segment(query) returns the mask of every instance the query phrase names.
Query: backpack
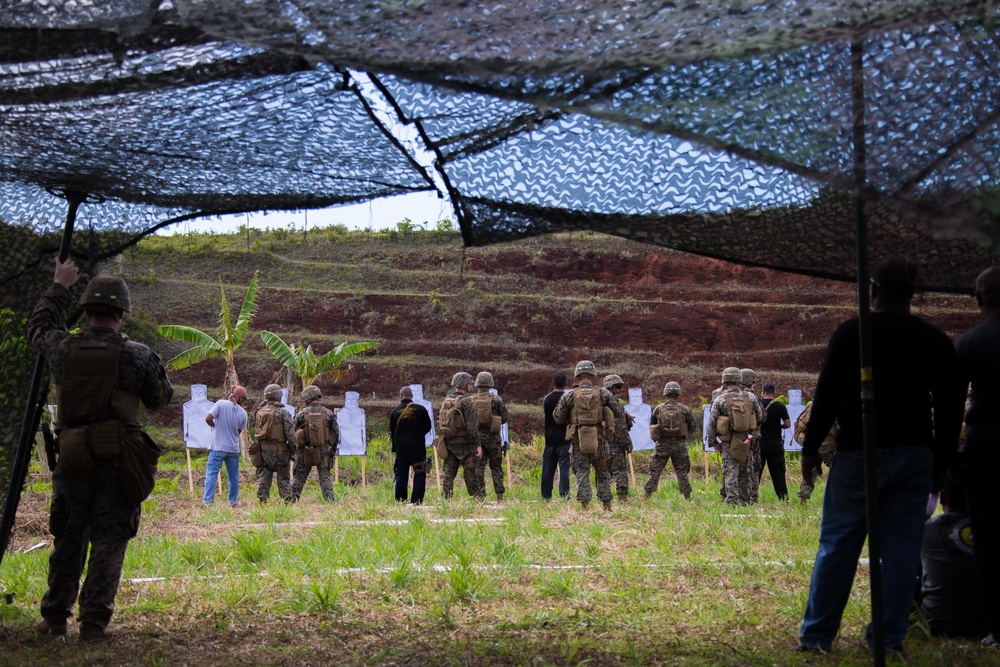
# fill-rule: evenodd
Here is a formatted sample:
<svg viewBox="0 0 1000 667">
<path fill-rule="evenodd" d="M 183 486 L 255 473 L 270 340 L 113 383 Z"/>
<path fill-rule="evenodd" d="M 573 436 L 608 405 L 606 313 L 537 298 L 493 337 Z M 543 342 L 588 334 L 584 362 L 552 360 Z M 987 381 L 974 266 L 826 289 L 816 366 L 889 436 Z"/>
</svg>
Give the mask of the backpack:
<svg viewBox="0 0 1000 667">
<path fill-rule="evenodd" d="M 819 452 L 820 457 L 828 466 L 831 465 L 833 456 L 836 450 L 836 439 L 839 431 L 836 421 L 824 439 L 820 447 Z M 806 430 L 811 414 L 813 403 L 810 402 L 796 420 L 794 428 L 793 440 L 801 446 L 803 444 Z"/>
<path fill-rule="evenodd" d="M 276 416 L 277 410 L 284 408 L 273 405 L 266 405 L 257 412 L 255 419 L 255 433 L 258 440 L 280 441 L 284 441 L 285 435 L 282 420 Z"/>
<path fill-rule="evenodd" d="M 481 428 L 488 429 L 493 421 L 492 395 L 487 392 L 476 393 L 471 399 L 476 410 L 478 426 Z"/>
<path fill-rule="evenodd" d="M 330 435 L 330 431 L 327 425 L 325 412 L 308 412 L 305 416 L 305 422 L 303 427 L 306 442 L 310 447 L 317 448 L 332 446 Z"/>
<path fill-rule="evenodd" d="M 658 420 L 659 432 L 662 436 L 685 437 L 688 435 L 688 425 L 682 408 L 679 403 L 674 402 L 672 403 L 665 403 L 660 406 L 658 414 Z"/>
<path fill-rule="evenodd" d="M 579 425 L 591 426 L 600 424 L 604 415 L 600 397 L 600 389 L 594 385 L 589 387 L 578 387 L 573 390 L 573 407 L 571 419 L 571 423 Z"/>
<path fill-rule="evenodd" d="M 744 393 L 742 394 L 729 394 L 727 397 L 727 403 L 729 415 L 729 424 L 730 432 L 735 433 L 748 433 L 754 430 L 756 426 L 756 415 L 752 412 L 751 402 L 749 394 Z"/>
<path fill-rule="evenodd" d="M 443 437 L 448 438 L 456 437 L 467 430 L 467 426 L 463 415 L 459 407 L 460 402 L 465 398 L 464 395 L 452 395 L 445 397 L 440 410 L 438 422 L 438 431 Z"/>
</svg>

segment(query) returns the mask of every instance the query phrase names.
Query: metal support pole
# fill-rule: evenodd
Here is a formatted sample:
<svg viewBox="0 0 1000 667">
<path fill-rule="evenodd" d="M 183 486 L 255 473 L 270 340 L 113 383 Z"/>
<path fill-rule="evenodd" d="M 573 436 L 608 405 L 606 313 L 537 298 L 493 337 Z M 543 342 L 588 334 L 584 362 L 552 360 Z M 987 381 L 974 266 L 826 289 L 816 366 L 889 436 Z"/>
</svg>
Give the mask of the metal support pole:
<svg viewBox="0 0 1000 667">
<path fill-rule="evenodd" d="M 863 444 L 870 571 L 871 620 L 873 633 L 872 653 L 876 667 L 885 667 L 885 636 L 884 632 L 881 560 L 876 489 L 874 392 L 873 388 L 869 286 L 868 225 L 862 190 L 866 183 L 866 143 L 863 50 L 862 38 L 858 38 L 851 44 L 853 129 L 857 266 L 857 280 L 862 417 L 863 421 Z"/>
<path fill-rule="evenodd" d="M 22 491 L 29 467 L 32 447 L 40 419 L 44 398 L 39 398 L 45 364 L 44 356 L 38 354 L 35 364 L 19 434 L 19 437 L 6 498 L 0 523 L 0 565 L 7 549 Z M 67 188 L 61 191 L 69 203 L 66 221 L 58 252 L 59 260 L 64 261 L 68 258 L 78 206 L 87 199 L 87 193 L 71 188 Z"/>
</svg>

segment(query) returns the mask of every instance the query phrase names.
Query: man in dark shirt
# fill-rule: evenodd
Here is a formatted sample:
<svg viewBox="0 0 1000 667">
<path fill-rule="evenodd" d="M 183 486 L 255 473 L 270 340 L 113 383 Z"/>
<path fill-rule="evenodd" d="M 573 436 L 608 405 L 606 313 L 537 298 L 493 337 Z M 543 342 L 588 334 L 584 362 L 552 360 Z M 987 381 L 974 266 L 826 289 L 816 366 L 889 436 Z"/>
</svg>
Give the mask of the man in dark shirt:
<svg viewBox="0 0 1000 667">
<path fill-rule="evenodd" d="M 426 435 L 431 429 L 431 420 L 426 408 L 414 402 L 411 388 L 407 386 L 400 389 L 400 404 L 390 413 L 389 424 L 391 447 L 396 456 L 394 465 L 395 483 L 395 501 L 407 502 L 409 470 L 412 466 L 414 473 L 412 495 L 410 499 L 412 504 L 422 504 L 425 491 L 428 462 L 426 451 Z"/>
<path fill-rule="evenodd" d="M 543 499 L 550 500 L 552 496 L 553 483 L 557 464 L 559 471 L 559 491 L 560 497 L 565 499 L 569 497 L 570 457 L 571 443 L 566 440 L 566 424 L 556 424 L 553 418 L 553 412 L 565 390 L 567 376 L 562 373 L 556 373 L 553 379 L 553 390 L 544 397 L 543 404 L 545 439 L 543 454 L 541 485 L 541 492 Z"/>
<path fill-rule="evenodd" d="M 768 469 L 775 492 L 779 500 L 786 500 L 788 496 L 786 480 L 786 471 L 784 441 L 782 430 L 791 428 L 790 416 L 784 404 L 774 399 L 775 387 L 772 382 L 765 382 L 762 386 L 762 396 L 761 401 L 766 417 L 760 427 L 761 464 L 758 473 L 758 485 L 766 465 Z"/>
<path fill-rule="evenodd" d="M 957 447 L 964 395 L 953 345 L 942 332 L 909 313 L 916 282 L 916 265 L 896 256 L 879 262 L 872 274 L 871 294 L 874 311 L 871 316 L 872 376 L 874 396 L 875 440 L 867 444 L 874 449 L 877 502 L 882 564 L 883 614 L 886 650 L 899 651 L 907 631 L 914 583 L 918 569 L 925 513 L 930 491 L 940 489 L 949 463 Z M 800 650 L 829 650 L 838 632 L 867 532 L 858 319 L 854 318 L 840 325 L 833 335 L 817 384 L 812 413 L 804 438 L 802 458 L 803 479 L 810 483 L 819 464 L 818 449 L 836 420 L 840 427 L 836 453 L 825 491 L 819 546 L 800 634 Z M 866 635 L 870 646 L 872 639 L 870 624 Z"/>
<path fill-rule="evenodd" d="M 975 557 L 989 612 L 990 634 L 982 641 L 985 646 L 1000 647 L 1000 500 L 995 489 L 996 470 L 1000 470 L 1000 376 L 1000 266 L 993 266 L 982 272 L 976 281 L 976 298 L 986 320 L 957 339 L 956 348 L 964 383 L 971 383 L 971 394 L 966 416 L 965 482 L 967 486 L 969 510 L 975 542 Z"/>
</svg>

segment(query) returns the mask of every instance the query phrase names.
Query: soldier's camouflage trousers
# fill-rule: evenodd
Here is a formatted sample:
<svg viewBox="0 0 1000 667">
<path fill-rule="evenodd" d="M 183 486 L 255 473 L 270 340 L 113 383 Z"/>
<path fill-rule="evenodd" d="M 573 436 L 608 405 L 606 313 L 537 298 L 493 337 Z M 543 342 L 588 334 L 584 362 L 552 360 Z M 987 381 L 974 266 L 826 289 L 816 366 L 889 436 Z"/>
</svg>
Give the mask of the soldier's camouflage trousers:
<svg viewBox="0 0 1000 667">
<path fill-rule="evenodd" d="M 653 493 L 657 490 L 660 477 L 667 463 L 672 460 L 679 489 L 684 497 L 690 497 L 692 490 L 689 480 L 691 463 L 686 438 L 669 438 L 657 442 L 652 456 L 649 462 L 649 478 L 644 488 L 647 493 Z"/>
<path fill-rule="evenodd" d="M 322 455 L 320 464 L 315 466 L 320 486 L 324 500 L 332 502 L 335 498 L 333 487 L 333 477 L 330 471 L 332 460 L 332 452 L 331 448 L 325 448 Z M 299 447 L 294 465 L 292 479 L 292 494 L 295 501 L 299 500 L 304 486 L 313 467 L 305 465 L 305 449 Z"/>
<path fill-rule="evenodd" d="M 611 478 L 607 465 L 608 459 L 608 443 L 602 439 L 595 454 L 591 455 L 583 454 L 580 449 L 578 440 L 573 440 L 571 452 L 571 464 L 577 484 L 577 500 L 583 502 L 589 502 L 592 497 L 590 478 L 590 468 L 594 469 L 598 497 L 603 503 L 612 501 Z"/>
<path fill-rule="evenodd" d="M 760 471 L 762 463 L 762 456 L 759 439 L 759 434 L 756 434 L 750 444 L 748 456 L 748 461 L 750 465 L 749 498 L 751 503 L 756 503 L 758 500 L 758 496 L 760 480 Z"/>
<path fill-rule="evenodd" d="M 49 528 L 55 540 L 49 560 L 48 588 L 41 601 L 41 616 L 54 621 L 64 620 L 71 616 L 79 592 L 80 621 L 103 627 L 107 626 L 112 616 L 128 541 L 136 535 L 139 525 L 141 504 L 128 501 L 122 495 L 120 484 L 120 459 L 94 461 L 94 471 L 84 477 L 65 478 L 58 465 L 52 477 L 53 491 Z M 87 574 L 81 590 L 80 578 L 85 562 L 87 566 Z"/>
<path fill-rule="evenodd" d="M 628 495 L 629 487 L 629 477 L 628 456 L 627 449 L 619 444 L 609 445 L 608 468 L 616 487 L 617 495 L 623 497 Z"/>
<path fill-rule="evenodd" d="M 485 499 L 485 488 L 481 483 L 477 471 L 478 463 L 475 456 L 475 448 L 470 444 L 460 444 L 456 445 L 447 440 L 448 455 L 443 464 L 442 494 L 446 498 L 452 498 L 454 482 L 460 466 L 463 471 L 463 476 L 469 495 L 480 499 Z"/>
<path fill-rule="evenodd" d="M 503 454 L 500 440 L 498 435 L 484 433 L 480 430 L 480 436 L 483 455 L 477 462 L 478 487 L 483 489 L 484 497 L 486 488 L 485 479 L 485 471 L 488 465 L 490 472 L 495 493 L 499 496 L 505 492 L 503 466 Z"/>
<path fill-rule="evenodd" d="M 288 479 L 287 471 L 290 465 L 290 457 L 285 449 L 280 451 L 262 451 L 261 454 L 264 460 L 264 464 L 256 469 L 256 479 L 258 483 L 257 497 L 261 502 L 265 502 L 269 499 L 273 477 L 277 475 L 277 481 L 279 496 L 287 502 L 292 502 L 294 498 L 291 484 Z"/>
<path fill-rule="evenodd" d="M 730 443 L 723 442 L 721 446 L 723 478 L 726 503 L 734 505 L 751 503 L 750 489 L 752 473 L 750 456 L 742 463 L 736 462 L 730 454 Z"/>
</svg>

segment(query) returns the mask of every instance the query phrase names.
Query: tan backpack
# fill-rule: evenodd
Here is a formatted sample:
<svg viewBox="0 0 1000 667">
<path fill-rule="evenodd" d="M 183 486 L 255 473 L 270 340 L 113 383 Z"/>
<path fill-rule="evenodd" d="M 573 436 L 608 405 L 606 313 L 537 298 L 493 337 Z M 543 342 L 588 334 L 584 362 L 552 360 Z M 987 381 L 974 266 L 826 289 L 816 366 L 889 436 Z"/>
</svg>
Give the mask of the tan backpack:
<svg viewBox="0 0 1000 667">
<path fill-rule="evenodd" d="M 575 427 L 581 453 L 591 455 L 596 454 L 599 446 L 600 433 L 605 415 L 605 410 L 601 403 L 600 388 L 593 386 L 587 387 L 578 387 L 573 390 L 573 408 L 571 412 L 571 424 Z"/>
<path fill-rule="evenodd" d="M 450 396 L 445 397 L 440 410 L 438 422 L 438 431 L 444 438 L 452 438 L 467 432 L 467 426 L 459 405 L 464 396 L 460 395 Z"/>
<path fill-rule="evenodd" d="M 331 432 L 327 425 L 326 413 L 320 411 L 316 412 L 306 412 L 303 426 L 296 432 L 298 446 L 317 448 L 331 447 L 333 445 Z"/>
<path fill-rule="evenodd" d="M 682 407 L 679 403 L 674 402 L 661 404 L 658 409 L 658 427 L 660 436 L 681 437 L 685 437 L 689 435 L 688 426 Z"/>
<path fill-rule="evenodd" d="M 482 392 L 474 395 L 471 399 L 477 414 L 477 423 L 480 428 L 488 429 L 492 422 L 493 414 L 491 393 L 486 392 Z"/>
<path fill-rule="evenodd" d="M 727 403 L 729 415 L 729 429 L 731 433 L 744 434 L 751 432 L 756 428 L 757 424 L 756 416 L 752 408 L 750 394 L 744 393 L 742 394 L 729 394 L 727 397 Z"/>
</svg>

